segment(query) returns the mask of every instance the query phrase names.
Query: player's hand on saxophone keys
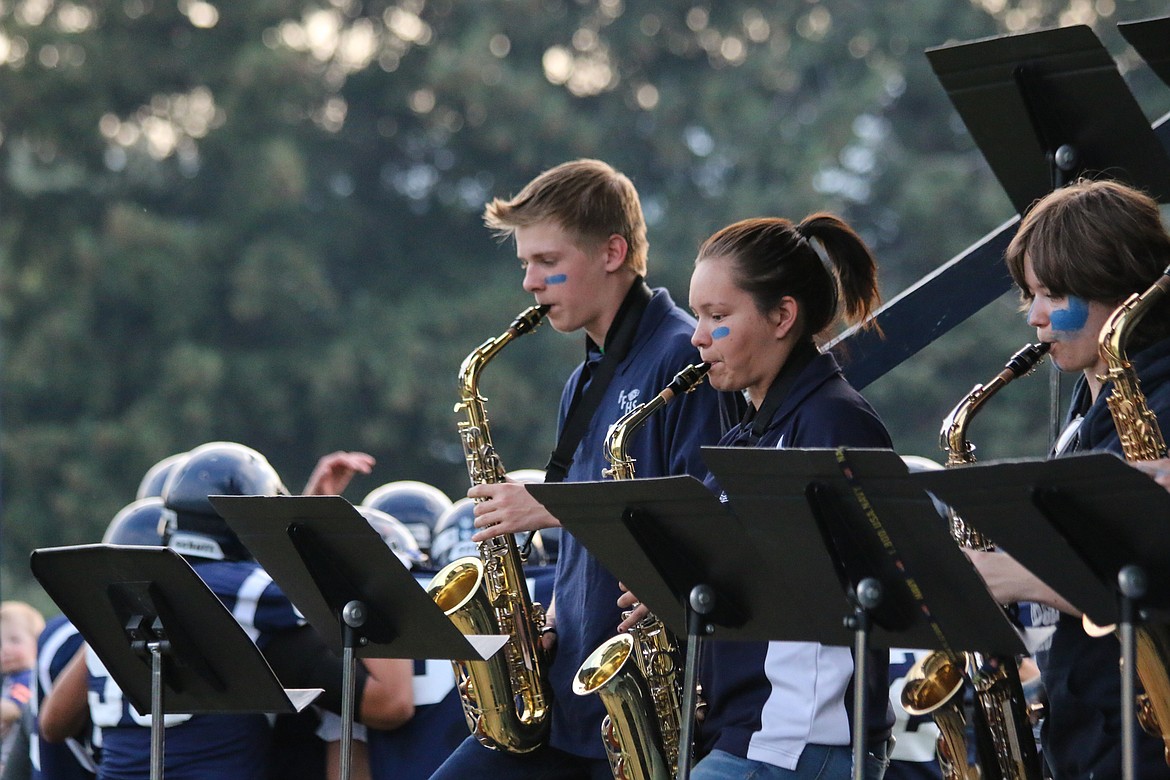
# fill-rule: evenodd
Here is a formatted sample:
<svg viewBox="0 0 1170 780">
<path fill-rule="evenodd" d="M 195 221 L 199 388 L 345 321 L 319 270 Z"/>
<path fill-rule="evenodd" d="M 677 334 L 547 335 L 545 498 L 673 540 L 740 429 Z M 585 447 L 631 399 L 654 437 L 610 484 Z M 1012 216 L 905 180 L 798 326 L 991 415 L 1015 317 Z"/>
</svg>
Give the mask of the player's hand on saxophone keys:
<svg viewBox="0 0 1170 780">
<path fill-rule="evenodd" d="M 561 525 L 527 490 L 524 483 L 514 482 L 476 484 L 468 490 L 467 496 L 476 500 L 474 525 L 479 530 L 472 536 L 472 540 L 478 542 L 508 533 L 528 532 Z"/>
<path fill-rule="evenodd" d="M 1130 465 L 1147 474 L 1166 490 L 1170 491 L 1170 458 L 1160 458 L 1160 459 L 1141 461 L 1131 461 Z"/>
<path fill-rule="evenodd" d="M 617 605 L 628 612 L 623 612 L 623 619 L 616 629 L 621 632 L 627 631 L 650 614 L 649 609 L 639 601 L 635 595 L 629 591 L 624 584 L 619 582 L 619 587 L 624 591 L 617 601 Z"/>
</svg>

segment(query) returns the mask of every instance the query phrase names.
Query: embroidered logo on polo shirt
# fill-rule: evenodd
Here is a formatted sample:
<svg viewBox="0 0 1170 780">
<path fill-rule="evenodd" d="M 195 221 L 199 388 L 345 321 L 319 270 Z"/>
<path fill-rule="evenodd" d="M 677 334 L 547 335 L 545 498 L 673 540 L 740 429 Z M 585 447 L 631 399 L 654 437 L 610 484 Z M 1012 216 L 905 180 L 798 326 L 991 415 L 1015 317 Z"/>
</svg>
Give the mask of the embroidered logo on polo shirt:
<svg viewBox="0 0 1170 780">
<path fill-rule="evenodd" d="M 619 392 L 618 400 L 618 404 L 624 414 L 628 414 L 637 406 L 640 393 L 640 388 L 635 388 L 629 391 L 623 390 Z"/>
</svg>

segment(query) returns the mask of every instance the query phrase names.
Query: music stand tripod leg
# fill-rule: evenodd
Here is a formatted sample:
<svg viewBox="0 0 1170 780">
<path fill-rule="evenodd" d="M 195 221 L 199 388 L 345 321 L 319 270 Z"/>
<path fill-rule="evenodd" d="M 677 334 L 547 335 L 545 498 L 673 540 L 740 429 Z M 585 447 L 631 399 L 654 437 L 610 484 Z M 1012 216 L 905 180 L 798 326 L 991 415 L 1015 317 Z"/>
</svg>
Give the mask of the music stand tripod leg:
<svg viewBox="0 0 1170 780">
<path fill-rule="evenodd" d="M 1134 780 L 1136 763 L 1136 644 L 1134 623 L 1135 617 L 1135 602 L 1146 594 L 1146 574 L 1139 566 L 1131 564 L 1122 568 L 1118 574 L 1118 582 L 1121 593 L 1118 632 L 1121 649 L 1122 774 L 1124 780 Z"/>
<path fill-rule="evenodd" d="M 692 744 L 694 740 L 695 713 L 698 699 L 696 690 L 699 658 L 703 636 L 712 633 L 715 627 L 704 619 L 715 609 L 715 591 L 710 585 L 698 584 L 691 589 L 686 610 L 688 630 L 688 639 L 683 684 L 682 721 L 680 728 L 677 775 L 677 780 L 689 780 L 692 761 Z"/>
<path fill-rule="evenodd" d="M 854 614 L 845 619 L 846 627 L 854 631 L 854 656 L 855 662 L 853 706 L 852 764 L 854 780 L 863 780 L 865 763 L 866 721 L 866 702 L 868 639 L 871 619 L 869 612 L 878 606 L 882 599 L 882 586 L 876 578 L 867 577 L 860 580 L 856 586 Z"/>
</svg>

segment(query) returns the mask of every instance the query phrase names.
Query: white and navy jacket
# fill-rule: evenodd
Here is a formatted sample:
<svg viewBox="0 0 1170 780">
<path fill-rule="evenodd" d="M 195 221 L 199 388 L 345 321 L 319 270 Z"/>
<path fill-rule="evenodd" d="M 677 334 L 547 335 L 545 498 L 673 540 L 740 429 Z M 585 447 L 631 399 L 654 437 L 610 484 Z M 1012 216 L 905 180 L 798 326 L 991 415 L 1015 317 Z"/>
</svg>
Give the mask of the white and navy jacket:
<svg viewBox="0 0 1170 780">
<path fill-rule="evenodd" d="M 852 729 L 852 684 L 855 665 L 851 648 L 804 642 L 743 642 L 714 640 L 705 644 L 700 677 L 707 713 L 697 732 L 696 754 L 701 757 L 715 749 L 792 770 L 806 744 L 850 745 Z M 781 372 L 762 406 L 762 414 L 750 408 L 743 421 L 723 437 L 719 445 L 770 448 L 892 447 L 890 437 L 875 411 L 845 380 L 833 355 L 814 353 L 808 345 L 800 368 L 790 357 L 790 370 Z M 871 651 L 867 673 L 868 689 L 867 742 L 871 744 L 888 739 L 894 720 L 888 697 L 888 651 Z M 719 495 L 723 493 L 711 476 L 705 483 Z"/>
</svg>

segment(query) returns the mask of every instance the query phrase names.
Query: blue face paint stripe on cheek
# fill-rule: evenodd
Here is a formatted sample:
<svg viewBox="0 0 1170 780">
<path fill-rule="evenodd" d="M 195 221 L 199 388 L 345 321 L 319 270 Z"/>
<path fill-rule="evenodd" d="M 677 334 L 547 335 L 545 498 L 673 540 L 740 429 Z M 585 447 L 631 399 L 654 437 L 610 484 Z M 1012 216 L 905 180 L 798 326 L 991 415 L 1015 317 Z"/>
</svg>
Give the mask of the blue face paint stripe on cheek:
<svg viewBox="0 0 1170 780">
<path fill-rule="evenodd" d="M 711 334 L 712 339 L 718 340 L 723 338 L 729 335 L 730 331 L 728 327 L 724 326 L 719 327 L 714 329 Z"/>
<path fill-rule="evenodd" d="M 545 277 L 545 284 L 550 285 L 554 285 L 561 284 L 567 281 L 567 274 L 556 274 Z"/>
<path fill-rule="evenodd" d="M 1089 309 L 1086 301 L 1074 296 L 1068 296 L 1067 301 L 1067 308 L 1054 310 L 1050 316 L 1050 322 L 1053 329 L 1065 332 L 1078 332 L 1087 324 Z"/>
</svg>

